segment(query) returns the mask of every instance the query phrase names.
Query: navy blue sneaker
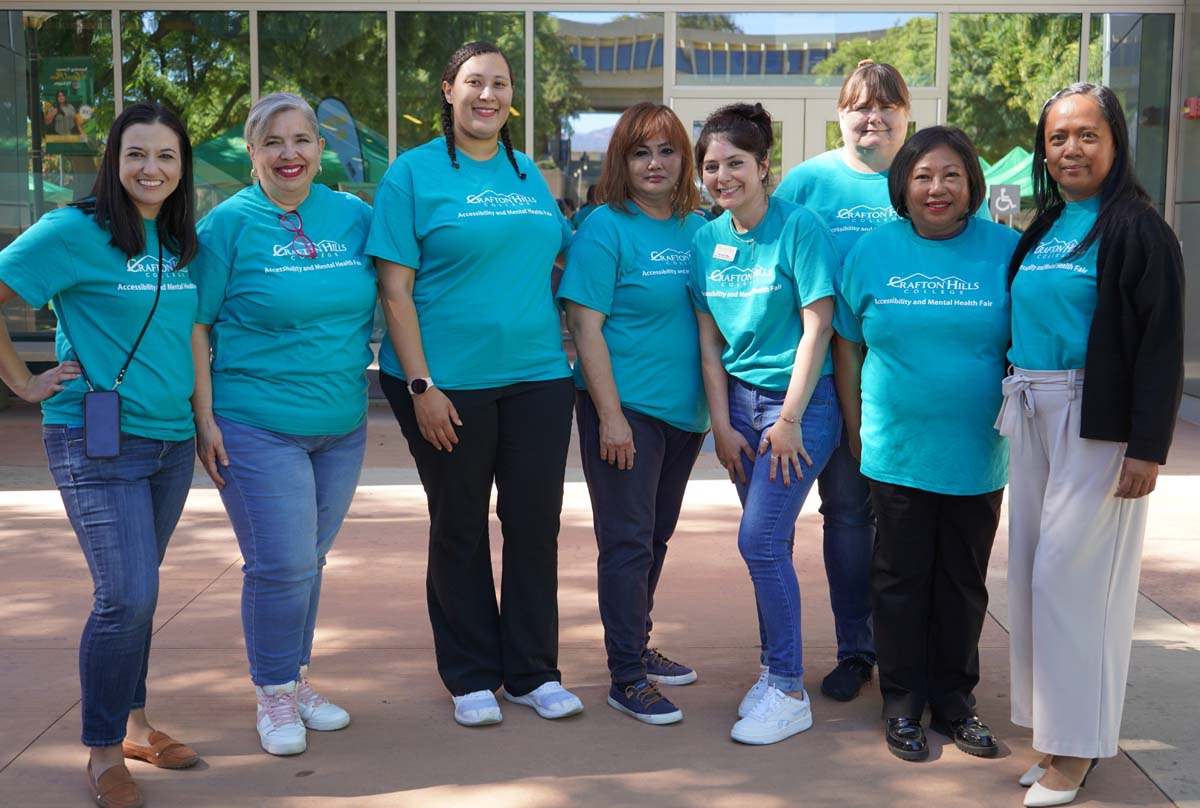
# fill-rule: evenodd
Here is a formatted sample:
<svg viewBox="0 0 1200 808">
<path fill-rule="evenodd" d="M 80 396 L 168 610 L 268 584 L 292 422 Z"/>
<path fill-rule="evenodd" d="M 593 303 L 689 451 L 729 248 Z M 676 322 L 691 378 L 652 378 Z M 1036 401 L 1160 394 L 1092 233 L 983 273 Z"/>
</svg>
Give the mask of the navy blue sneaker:
<svg viewBox="0 0 1200 808">
<path fill-rule="evenodd" d="M 655 648 L 648 648 L 643 656 L 647 679 L 658 684 L 675 686 L 691 684 L 697 680 L 697 674 L 695 670 L 674 661 L 664 656 Z"/>
<path fill-rule="evenodd" d="M 659 692 L 655 684 L 644 678 L 621 686 L 614 682 L 611 686 L 607 701 L 611 707 L 645 723 L 660 725 L 674 723 L 682 720 L 683 716 L 682 712 Z"/>
</svg>

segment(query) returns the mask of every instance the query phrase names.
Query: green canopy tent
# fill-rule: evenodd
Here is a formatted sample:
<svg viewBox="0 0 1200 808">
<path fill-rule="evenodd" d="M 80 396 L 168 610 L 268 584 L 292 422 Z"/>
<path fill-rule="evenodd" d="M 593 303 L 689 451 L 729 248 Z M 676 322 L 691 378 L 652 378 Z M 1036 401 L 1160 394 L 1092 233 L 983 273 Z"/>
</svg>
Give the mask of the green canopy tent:
<svg viewBox="0 0 1200 808">
<path fill-rule="evenodd" d="M 193 147 L 193 162 L 196 185 L 199 195 L 214 194 L 217 198 L 212 200 L 202 199 L 200 207 L 204 210 L 251 184 L 250 171 L 251 165 L 242 134 L 242 126 L 237 126 Z M 386 137 L 368 128 L 358 127 L 358 131 L 367 183 L 350 183 L 345 169 L 332 149 L 327 146 L 321 157 L 322 172 L 318 181 L 331 187 L 358 190 L 360 185 L 372 186 L 381 179 L 388 165 Z"/>
<path fill-rule="evenodd" d="M 1013 149 L 984 171 L 985 181 L 988 186 L 997 185 L 1019 185 L 1021 189 L 1021 197 L 1024 199 L 1033 197 L 1032 172 L 1032 153 L 1019 146 Z"/>
</svg>

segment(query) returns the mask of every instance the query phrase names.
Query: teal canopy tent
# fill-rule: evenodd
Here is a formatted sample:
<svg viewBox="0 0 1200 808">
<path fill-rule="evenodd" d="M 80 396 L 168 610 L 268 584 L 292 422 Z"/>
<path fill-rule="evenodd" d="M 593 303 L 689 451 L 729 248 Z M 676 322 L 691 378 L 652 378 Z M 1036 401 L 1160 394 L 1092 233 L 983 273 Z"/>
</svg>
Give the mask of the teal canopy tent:
<svg viewBox="0 0 1200 808">
<path fill-rule="evenodd" d="M 74 192 L 70 189 L 47 180 L 43 178 L 43 198 L 46 203 L 60 204 L 71 203 L 74 199 Z M 35 180 L 33 174 L 28 174 L 28 187 L 30 203 L 34 201 L 35 187 Z"/>
</svg>

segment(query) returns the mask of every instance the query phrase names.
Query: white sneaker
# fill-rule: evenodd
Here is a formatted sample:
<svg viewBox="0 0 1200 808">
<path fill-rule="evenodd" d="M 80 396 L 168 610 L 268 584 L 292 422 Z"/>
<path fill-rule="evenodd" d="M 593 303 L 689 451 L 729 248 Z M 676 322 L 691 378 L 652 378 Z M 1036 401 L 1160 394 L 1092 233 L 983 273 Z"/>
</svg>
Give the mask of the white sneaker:
<svg viewBox="0 0 1200 808">
<path fill-rule="evenodd" d="M 809 701 L 806 692 L 803 699 L 790 697 L 770 684 L 766 693 L 754 706 L 747 716 L 735 723 L 731 732 L 732 739 L 745 744 L 773 744 L 810 728 L 813 723 Z"/>
<path fill-rule="evenodd" d="M 499 705 L 493 693 L 487 690 L 480 690 L 463 695 L 452 697 L 455 706 L 454 715 L 455 721 L 461 725 L 468 726 L 478 726 L 498 723 L 502 721 L 502 716 Z"/>
<path fill-rule="evenodd" d="M 292 755 L 304 752 L 306 748 L 306 731 L 299 712 L 296 697 L 297 682 L 291 682 L 282 685 L 255 687 L 257 698 L 257 727 L 263 749 L 272 755 Z"/>
<path fill-rule="evenodd" d="M 754 706 L 765 694 L 768 686 L 769 672 L 769 667 L 765 665 L 760 665 L 760 674 L 758 679 L 745 695 L 739 705 L 738 710 L 738 718 L 744 718 L 752 710 Z"/>
<path fill-rule="evenodd" d="M 342 729 L 350 724 L 350 717 L 347 711 L 332 703 L 314 689 L 307 678 L 307 666 L 300 666 L 300 678 L 297 683 L 296 696 L 298 710 L 305 728 L 322 731 L 329 731 Z"/>
<path fill-rule="evenodd" d="M 581 700 L 556 681 L 548 681 L 526 695 L 514 696 L 505 690 L 504 697 L 508 701 L 532 707 L 540 717 L 547 719 L 556 719 L 578 714 L 584 710 Z"/>
</svg>

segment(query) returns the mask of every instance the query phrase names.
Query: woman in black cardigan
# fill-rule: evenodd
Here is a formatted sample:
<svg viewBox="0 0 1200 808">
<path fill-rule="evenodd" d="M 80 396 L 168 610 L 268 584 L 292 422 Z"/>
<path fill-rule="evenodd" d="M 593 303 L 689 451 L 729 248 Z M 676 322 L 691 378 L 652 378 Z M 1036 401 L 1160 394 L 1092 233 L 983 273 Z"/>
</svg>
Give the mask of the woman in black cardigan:
<svg viewBox="0 0 1200 808">
<path fill-rule="evenodd" d="M 1154 489 L 1160 463 L 1165 463 L 1181 398 L 1183 371 L 1183 265 L 1179 242 L 1134 176 L 1128 135 L 1121 106 L 1110 88 L 1080 83 L 1060 91 L 1045 104 L 1037 128 L 1034 156 L 1034 183 L 1037 216 L 1020 241 L 1010 267 L 1013 324 L 1012 373 L 1004 382 L 1004 404 L 996 426 L 1010 439 L 1009 590 L 1011 631 L 1012 722 L 1033 728 L 1033 746 L 1042 756 L 1019 781 L 1029 787 L 1025 806 L 1063 805 L 1071 802 L 1097 759 L 1117 754 L 1149 493 Z"/>
</svg>

